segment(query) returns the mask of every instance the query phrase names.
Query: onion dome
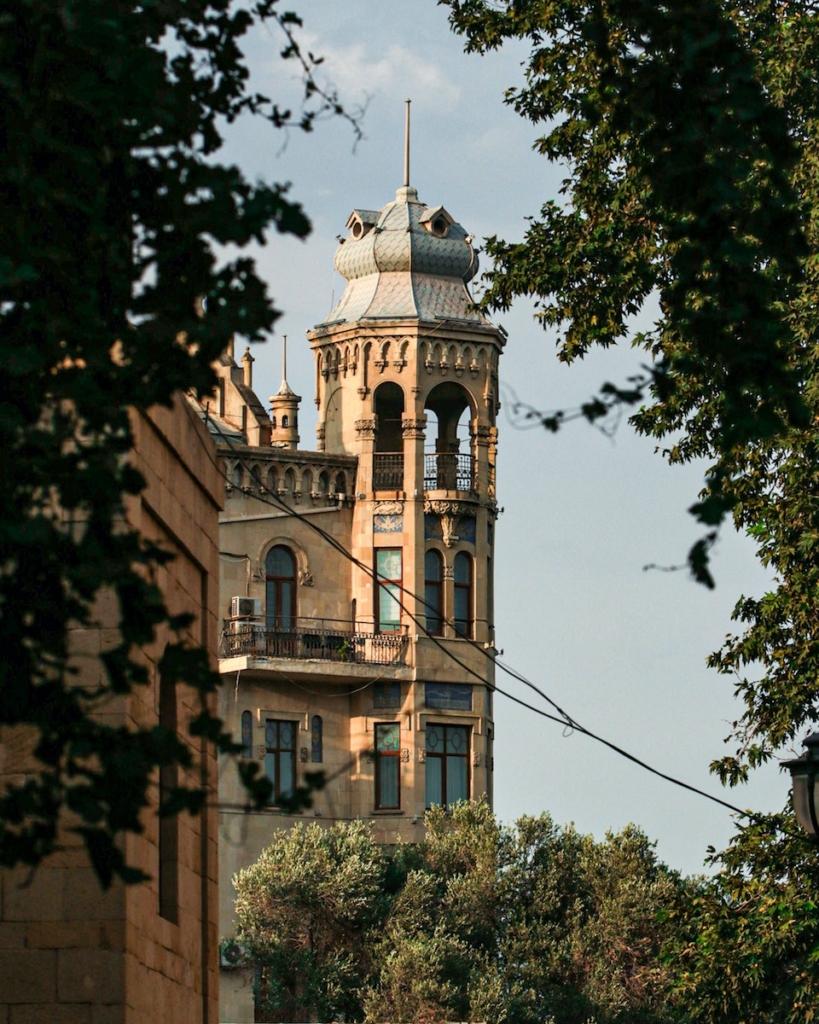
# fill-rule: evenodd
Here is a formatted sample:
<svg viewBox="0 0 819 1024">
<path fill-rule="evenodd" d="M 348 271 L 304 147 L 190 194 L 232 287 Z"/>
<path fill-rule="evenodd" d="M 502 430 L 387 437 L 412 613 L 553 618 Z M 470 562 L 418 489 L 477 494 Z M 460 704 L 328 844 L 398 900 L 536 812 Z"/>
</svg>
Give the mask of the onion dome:
<svg viewBox="0 0 819 1024">
<path fill-rule="evenodd" d="M 473 307 L 473 302 L 466 285 L 478 271 L 478 259 L 472 237 L 452 217 L 443 206 L 429 207 L 419 201 L 415 188 L 405 186 L 397 190 L 396 199 L 379 211 L 355 209 L 346 223 L 349 233 L 341 242 L 335 257 L 335 267 L 348 281 L 342 298 L 325 322 L 353 322 L 364 319 L 453 319 L 479 323 L 488 322 Z"/>
</svg>

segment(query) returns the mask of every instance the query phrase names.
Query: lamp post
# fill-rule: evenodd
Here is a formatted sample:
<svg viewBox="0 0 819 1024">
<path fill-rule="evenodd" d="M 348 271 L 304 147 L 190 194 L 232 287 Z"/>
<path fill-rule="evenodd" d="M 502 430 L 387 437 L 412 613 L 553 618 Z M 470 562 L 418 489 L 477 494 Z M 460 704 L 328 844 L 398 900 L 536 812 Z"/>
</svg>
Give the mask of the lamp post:
<svg viewBox="0 0 819 1024">
<path fill-rule="evenodd" d="M 804 739 L 805 752 L 798 758 L 784 762 L 783 766 L 788 768 L 792 777 L 793 803 L 794 810 L 798 823 L 815 839 L 819 839 L 819 732 L 815 732 Z"/>
</svg>

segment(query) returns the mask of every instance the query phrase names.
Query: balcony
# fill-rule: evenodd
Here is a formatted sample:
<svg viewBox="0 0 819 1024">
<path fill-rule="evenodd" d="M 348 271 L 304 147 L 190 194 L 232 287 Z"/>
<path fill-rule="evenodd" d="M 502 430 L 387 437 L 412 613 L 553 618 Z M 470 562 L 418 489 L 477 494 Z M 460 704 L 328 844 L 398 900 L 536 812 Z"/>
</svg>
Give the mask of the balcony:
<svg viewBox="0 0 819 1024">
<path fill-rule="evenodd" d="M 424 461 L 424 491 L 441 490 L 476 493 L 475 458 L 469 454 L 449 453 L 425 454 Z"/>
<path fill-rule="evenodd" d="M 255 658 L 276 658 L 387 666 L 402 666 L 408 663 L 409 640 L 406 632 L 386 633 L 373 633 L 360 628 L 350 629 L 349 623 L 334 628 L 334 620 L 299 618 L 292 627 L 269 630 L 260 622 L 239 621 L 229 622 L 221 637 L 220 658 L 250 657 Z"/>
<path fill-rule="evenodd" d="M 404 458 L 403 453 L 374 453 L 373 458 L 373 490 L 401 491 L 404 487 Z"/>
</svg>

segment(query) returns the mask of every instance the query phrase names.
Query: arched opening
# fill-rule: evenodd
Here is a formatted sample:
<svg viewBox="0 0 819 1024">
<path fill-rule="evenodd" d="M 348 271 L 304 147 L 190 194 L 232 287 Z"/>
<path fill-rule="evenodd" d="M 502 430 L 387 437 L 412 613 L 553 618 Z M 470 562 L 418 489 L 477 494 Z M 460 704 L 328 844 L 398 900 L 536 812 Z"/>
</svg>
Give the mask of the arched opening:
<svg viewBox="0 0 819 1024">
<path fill-rule="evenodd" d="M 424 490 L 455 490 L 471 492 L 475 491 L 475 459 L 469 448 L 469 430 L 473 412 L 468 391 L 459 384 L 448 381 L 435 386 L 425 401 L 425 411 L 427 415 L 427 437 L 434 447 L 425 455 Z"/>
<path fill-rule="evenodd" d="M 464 552 L 459 552 L 455 557 L 453 570 L 454 580 L 454 614 L 453 619 L 457 637 L 472 638 L 474 617 L 473 610 L 473 560 L 470 555 Z"/>
<path fill-rule="evenodd" d="M 292 552 L 284 546 L 278 545 L 270 549 L 265 559 L 266 587 L 266 629 L 271 630 L 289 630 L 295 627 L 296 613 L 296 563 Z"/>
<path fill-rule="evenodd" d="M 402 420 L 404 409 L 404 392 L 395 382 L 385 382 L 375 390 L 373 403 L 376 419 L 375 452 L 373 460 L 373 490 L 402 490 L 404 477 Z"/>
<path fill-rule="evenodd" d="M 441 635 L 443 623 L 443 564 L 440 552 L 434 549 L 429 549 L 425 555 L 425 585 L 424 594 L 426 626 L 427 632 L 432 635 Z"/>
</svg>

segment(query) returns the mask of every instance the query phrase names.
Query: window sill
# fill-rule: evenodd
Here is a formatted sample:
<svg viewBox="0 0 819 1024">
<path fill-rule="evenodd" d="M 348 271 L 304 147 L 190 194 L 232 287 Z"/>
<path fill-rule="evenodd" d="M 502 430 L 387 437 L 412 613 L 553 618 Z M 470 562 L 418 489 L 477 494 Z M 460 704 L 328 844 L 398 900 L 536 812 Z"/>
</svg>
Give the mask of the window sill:
<svg viewBox="0 0 819 1024">
<path fill-rule="evenodd" d="M 401 816 L 405 814 L 405 811 L 401 809 L 372 809 L 371 814 L 375 816 Z"/>
</svg>

